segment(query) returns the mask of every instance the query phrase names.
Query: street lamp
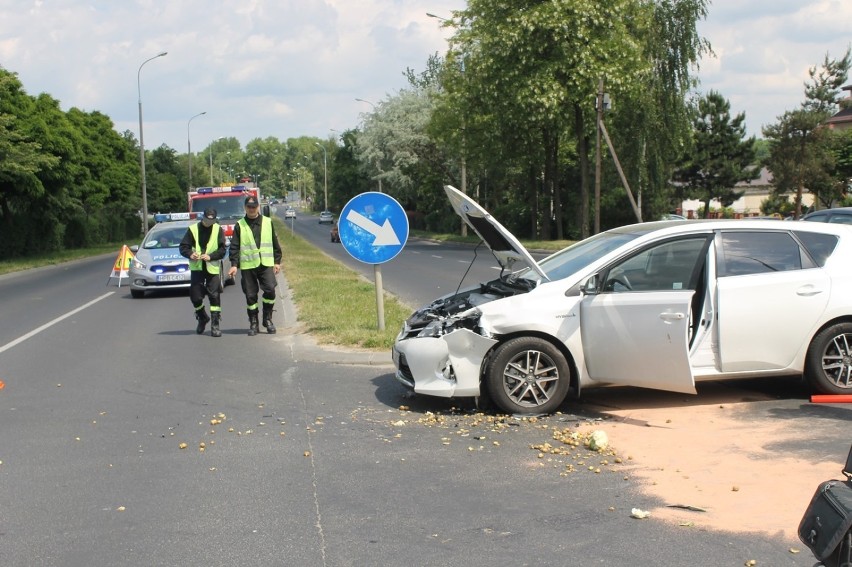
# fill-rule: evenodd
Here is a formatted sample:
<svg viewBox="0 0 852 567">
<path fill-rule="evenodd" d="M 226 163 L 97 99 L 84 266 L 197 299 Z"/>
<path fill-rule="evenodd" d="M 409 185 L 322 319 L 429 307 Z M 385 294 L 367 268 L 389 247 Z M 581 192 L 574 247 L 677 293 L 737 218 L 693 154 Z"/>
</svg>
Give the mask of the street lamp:
<svg viewBox="0 0 852 567">
<path fill-rule="evenodd" d="M 327 152 L 326 148 L 316 141 L 315 144 L 323 150 L 324 156 L 324 194 L 325 206 L 324 210 L 328 210 L 327 180 Z"/>
<path fill-rule="evenodd" d="M 147 218 L 148 214 L 147 205 L 147 191 L 145 161 L 145 154 L 143 136 L 143 120 L 141 90 L 141 71 L 143 66 L 148 62 L 154 59 L 167 55 L 167 52 L 162 52 L 157 55 L 146 60 L 140 65 L 137 74 L 138 105 L 139 123 L 140 151 L 140 156 L 142 183 L 142 234 L 144 235 L 147 231 Z"/>
<path fill-rule="evenodd" d="M 197 118 L 198 116 L 205 115 L 207 111 L 205 111 L 191 117 L 187 123 L 187 141 L 188 153 L 187 151 L 188 159 L 188 190 L 192 191 L 192 160 L 190 138 L 190 125 L 193 119 Z"/>
</svg>

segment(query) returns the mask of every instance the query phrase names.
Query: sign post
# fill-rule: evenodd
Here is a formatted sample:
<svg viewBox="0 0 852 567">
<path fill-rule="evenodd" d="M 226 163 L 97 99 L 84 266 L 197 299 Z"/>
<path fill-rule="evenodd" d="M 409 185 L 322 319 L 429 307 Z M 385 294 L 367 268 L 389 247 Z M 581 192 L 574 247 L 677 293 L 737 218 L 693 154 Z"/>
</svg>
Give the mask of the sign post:
<svg viewBox="0 0 852 567">
<path fill-rule="evenodd" d="M 407 217 L 403 208 L 396 200 L 386 194 L 377 192 L 366 192 L 353 197 L 342 210 L 338 223 L 340 241 L 346 251 L 356 260 L 374 265 L 378 329 L 385 330 L 381 264 L 390 260 L 400 253 L 407 240 L 409 228 Z"/>
</svg>

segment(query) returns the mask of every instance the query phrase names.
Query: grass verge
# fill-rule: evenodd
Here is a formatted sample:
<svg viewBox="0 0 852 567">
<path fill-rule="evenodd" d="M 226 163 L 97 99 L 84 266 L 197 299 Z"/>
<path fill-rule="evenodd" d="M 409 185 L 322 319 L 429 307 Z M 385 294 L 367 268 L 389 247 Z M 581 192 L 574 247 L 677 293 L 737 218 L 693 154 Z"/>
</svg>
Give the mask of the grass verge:
<svg viewBox="0 0 852 567">
<path fill-rule="evenodd" d="M 297 235 L 293 235 L 283 224 L 276 220 L 276 233 L 281 244 L 283 253 L 282 268 L 297 308 L 298 319 L 320 343 L 379 350 L 390 349 L 402 323 L 411 313 L 411 309 L 386 293 L 384 297 L 385 331 L 378 330 L 375 285 L 336 260 L 326 255 Z"/>
<path fill-rule="evenodd" d="M 26 258 L 5 260 L 0 261 L 0 275 L 48 265 L 53 265 L 112 252 L 115 252 L 117 258 L 123 243 L 114 243 L 94 247 L 71 250 L 61 251 Z"/>
</svg>

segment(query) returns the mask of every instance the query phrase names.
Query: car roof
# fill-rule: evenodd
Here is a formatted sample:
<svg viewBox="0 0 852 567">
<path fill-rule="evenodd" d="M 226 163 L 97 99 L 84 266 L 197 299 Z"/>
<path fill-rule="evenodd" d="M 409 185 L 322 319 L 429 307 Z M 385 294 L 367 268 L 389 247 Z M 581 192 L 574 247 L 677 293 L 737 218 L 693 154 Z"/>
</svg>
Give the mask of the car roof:
<svg viewBox="0 0 852 567">
<path fill-rule="evenodd" d="M 803 219 L 813 215 L 834 214 L 852 214 L 852 207 L 836 207 L 838 208 L 822 209 L 816 211 L 812 211 L 806 214 Z"/>
<path fill-rule="evenodd" d="M 672 220 L 651 221 L 620 226 L 607 230 L 606 234 L 632 235 L 637 242 L 663 237 L 696 234 L 706 234 L 719 230 L 740 230 L 746 232 L 764 231 L 769 232 L 815 232 L 847 237 L 852 236 L 852 225 L 841 223 L 836 224 L 816 222 L 802 223 L 786 223 L 774 218 L 768 219 L 752 219 L 722 219 Z M 514 235 L 468 195 L 446 184 L 444 188 L 451 205 L 458 216 L 473 230 L 492 251 L 502 268 L 512 270 L 515 263 L 521 261 L 544 279 L 549 279 L 538 263 Z"/>
</svg>

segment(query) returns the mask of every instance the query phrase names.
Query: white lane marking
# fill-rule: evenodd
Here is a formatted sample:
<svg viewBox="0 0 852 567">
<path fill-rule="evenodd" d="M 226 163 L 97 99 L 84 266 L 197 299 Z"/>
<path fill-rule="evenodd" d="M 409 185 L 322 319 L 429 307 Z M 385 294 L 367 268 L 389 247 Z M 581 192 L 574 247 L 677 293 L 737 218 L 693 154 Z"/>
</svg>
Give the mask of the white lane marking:
<svg viewBox="0 0 852 567">
<path fill-rule="evenodd" d="M 37 328 L 5 345 L 0 348 L 0 353 L 4 352 L 9 349 L 69 317 L 89 307 L 115 293 L 116 292 L 109 292 L 57 318 Z"/>
<path fill-rule="evenodd" d="M 443 259 L 443 257 L 438 255 L 430 255 L 434 258 L 439 259 Z"/>
</svg>

